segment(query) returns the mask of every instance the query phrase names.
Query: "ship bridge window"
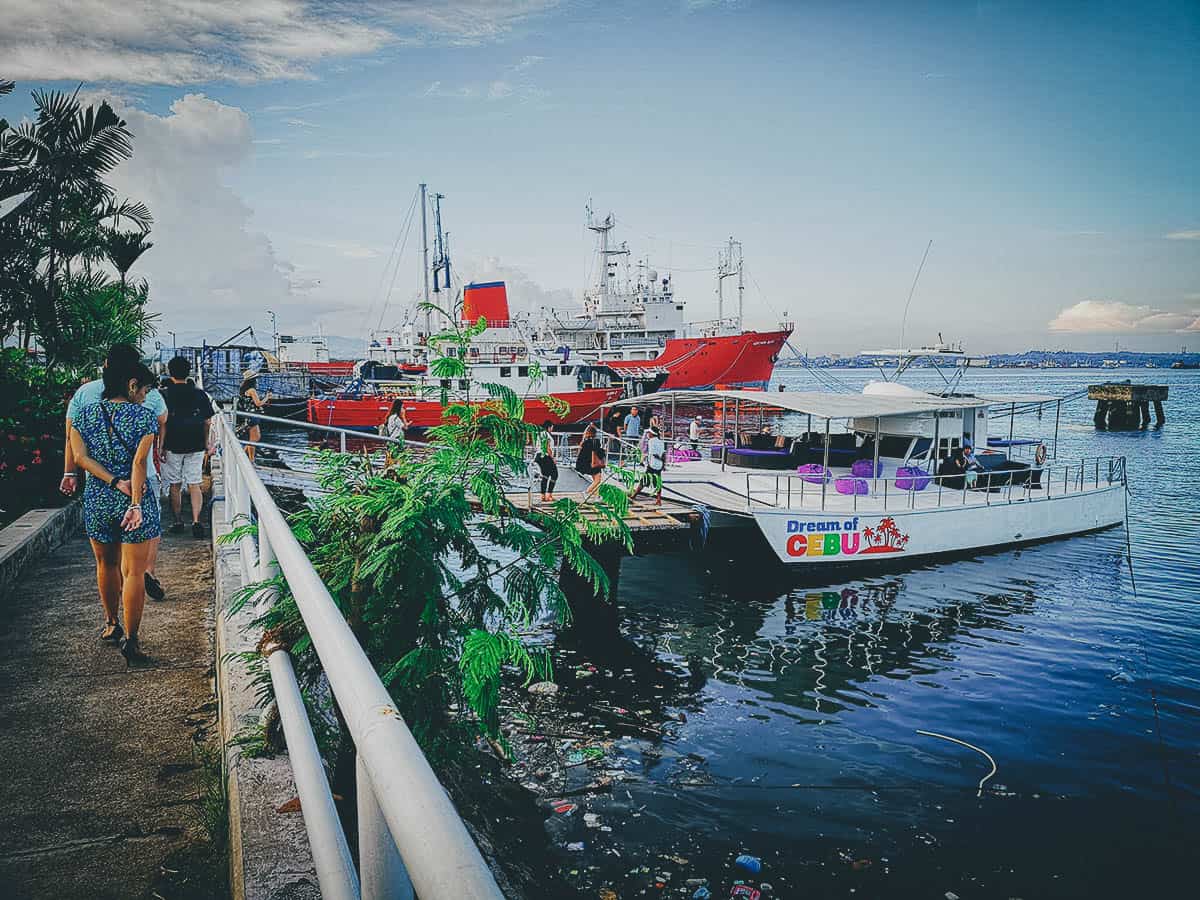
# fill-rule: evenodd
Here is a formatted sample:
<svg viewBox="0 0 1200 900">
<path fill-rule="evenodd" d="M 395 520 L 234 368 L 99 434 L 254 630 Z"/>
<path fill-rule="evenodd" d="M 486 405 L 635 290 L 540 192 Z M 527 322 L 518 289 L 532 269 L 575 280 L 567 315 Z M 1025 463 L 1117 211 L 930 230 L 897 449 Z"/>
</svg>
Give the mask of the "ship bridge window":
<svg viewBox="0 0 1200 900">
<path fill-rule="evenodd" d="M 469 389 L 469 379 L 459 379 L 458 384 L 459 389 L 464 391 Z"/>
<path fill-rule="evenodd" d="M 528 377 L 529 373 L 529 366 L 518 366 L 518 377 Z"/>
<path fill-rule="evenodd" d="M 558 373 L 558 366 L 547 366 L 544 373 L 548 376 L 556 376 Z"/>
<path fill-rule="evenodd" d="M 451 379 L 445 378 L 440 380 L 440 387 L 443 389 L 451 389 Z"/>
<path fill-rule="evenodd" d="M 572 374 L 573 367 L 569 365 L 565 365 L 561 367 L 561 374 L 568 375 Z"/>
<path fill-rule="evenodd" d="M 499 378 L 510 378 L 512 374 L 512 366 L 501 366 L 499 369 Z"/>
</svg>

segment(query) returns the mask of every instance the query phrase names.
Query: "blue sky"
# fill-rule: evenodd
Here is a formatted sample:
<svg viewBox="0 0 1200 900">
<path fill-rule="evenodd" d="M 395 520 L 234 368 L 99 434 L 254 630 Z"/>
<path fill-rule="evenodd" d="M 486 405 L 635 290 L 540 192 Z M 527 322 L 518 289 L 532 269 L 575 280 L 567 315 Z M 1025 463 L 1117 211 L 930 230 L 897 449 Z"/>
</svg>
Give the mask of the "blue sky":
<svg viewBox="0 0 1200 900">
<path fill-rule="evenodd" d="M 592 242 L 582 223 L 585 202 L 618 216 L 618 236 L 674 277 L 693 319 L 713 316 L 716 249 L 730 234 L 743 242 L 748 276 L 747 325 L 766 327 L 787 310 L 803 348 L 840 353 L 898 341 L 903 302 L 927 241 L 934 242 L 909 315 L 909 342 L 945 335 L 980 353 L 1031 347 L 1175 349 L 1200 347 L 1200 4 L 627 2 L 448 0 L 442 4 L 265 2 L 53 3 L 15 0 L 17 26 L 0 44 L 22 89 L 86 79 L 88 91 L 116 96 L 137 135 L 138 155 L 118 177 L 120 189 L 150 202 L 159 219 L 144 269 L 168 329 L 219 335 L 251 321 L 265 332 L 265 308 L 277 310 L 283 329 L 357 336 L 378 317 L 388 256 L 420 180 L 447 195 L 444 210 L 459 271 L 467 278 L 507 278 L 517 303 L 570 302 L 586 284 Z M 395 319 L 419 282 L 416 256 L 405 256 L 385 321 Z"/>
</svg>

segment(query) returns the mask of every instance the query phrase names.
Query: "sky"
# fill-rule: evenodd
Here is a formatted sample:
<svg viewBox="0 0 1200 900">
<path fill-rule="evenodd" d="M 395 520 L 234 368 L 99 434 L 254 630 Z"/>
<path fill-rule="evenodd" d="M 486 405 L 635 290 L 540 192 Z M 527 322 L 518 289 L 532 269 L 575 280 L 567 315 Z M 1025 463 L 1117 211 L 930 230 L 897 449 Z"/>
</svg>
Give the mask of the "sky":
<svg viewBox="0 0 1200 900">
<path fill-rule="evenodd" d="M 148 203 L 155 217 L 152 248 L 133 271 L 149 279 L 162 340 L 226 337 L 247 324 L 266 337 L 273 309 L 281 332 L 363 338 L 370 327 L 395 324 L 420 291 L 419 227 L 405 227 L 419 181 L 439 193 L 454 264 L 464 281 L 506 280 L 515 307 L 577 304 L 596 269 L 584 206 L 616 216 L 615 238 L 673 279 L 689 320 L 715 317 L 717 250 L 731 235 L 744 245 L 746 327 L 769 328 L 786 316 L 796 323 L 795 345 L 814 354 L 899 344 L 905 303 L 927 245 L 930 249 L 903 326 L 906 344 L 959 339 L 972 354 L 1039 348 L 1168 350 L 1200 344 L 1200 2 L 819 2 L 748 0 L 442 0 L 437 4 L 335 0 L 0 0 L 0 76 L 19 82 L 0 110 L 11 121 L 29 112 L 32 89 L 74 89 L 113 100 L 134 133 L 135 156 L 112 177 L 119 192 Z"/>
</svg>

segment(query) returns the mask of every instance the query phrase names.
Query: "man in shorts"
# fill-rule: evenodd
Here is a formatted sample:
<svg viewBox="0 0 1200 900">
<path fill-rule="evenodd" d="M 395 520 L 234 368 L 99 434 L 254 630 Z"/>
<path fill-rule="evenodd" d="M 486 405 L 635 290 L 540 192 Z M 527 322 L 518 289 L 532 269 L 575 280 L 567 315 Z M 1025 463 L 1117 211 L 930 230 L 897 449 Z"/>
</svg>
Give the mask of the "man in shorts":
<svg viewBox="0 0 1200 900">
<path fill-rule="evenodd" d="M 203 505 L 202 483 L 204 459 L 213 452 L 210 427 L 214 411 L 208 395 L 188 380 L 191 365 L 186 358 L 176 356 L 168 364 L 169 381 L 163 391 L 168 412 L 167 435 L 164 444 L 163 480 L 169 487 L 174 521 L 170 529 L 172 533 L 181 533 L 185 527 L 182 518 L 182 487 L 187 484 L 191 505 L 192 533 L 195 538 L 204 538 L 204 529 L 199 520 Z"/>
<path fill-rule="evenodd" d="M 104 388 L 103 378 L 97 378 L 80 386 L 69 401 L 66 417 L 66 442 L 64 454 L 64 474 L 60 484 L 61 493 L 72 497 L 82 488 L 83 478 L 75 462 L 70 436 L 74 420 L 89 406 L 101 401 Z M 149 497 L 157 504 L 161 493 L 158 469 L 161 464 L 163 443 L 168 412 L 165 403 L 158 389 L 151 389 L 142 404 L 154 411 L 159 427 L 155 445 L 147 466 L 147 482 L 143 502 Z M 113 366 L 129 367 L 141 363 L 141 352 L 131 344 L 115 344 L 109 349 L 102 367 Z M 154 537 L 152 543 L 144 580 L 146 593 L 153 601 L 165 600 L 165 590 L 154 574 L 160 537 Z"/>
</svg>

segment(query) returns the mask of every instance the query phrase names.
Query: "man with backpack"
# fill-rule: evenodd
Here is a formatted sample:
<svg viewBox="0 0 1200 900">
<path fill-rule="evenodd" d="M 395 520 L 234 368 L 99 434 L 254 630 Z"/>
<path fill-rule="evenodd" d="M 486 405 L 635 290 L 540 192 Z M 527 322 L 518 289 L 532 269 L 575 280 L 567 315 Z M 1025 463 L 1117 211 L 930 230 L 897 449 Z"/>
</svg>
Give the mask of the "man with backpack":
<svg viewBox="0 0 1200 900">
<path fill-rule="evenodd" d="M 661 506 L 663 485 L 662 477 L 665 466 L 666 456 L 666 446 L 656 426 L 652 425 L 647 430 L 648 439 L 646 444 L 645 469 L 643 476 L 630 495 L 631 501 L 636 499 L 644 487 L 654 490 L 656 497 L 656 505 Z"/>
<path fill-rule="evenodd" d="M 191 505 L 193 537 L 204 538 L 204 530 L 199 520 L 203 505 L 202 484 L 204 459 L 213 449 L 210 438 L 210 424 L 215 412 L 206 393 L 198 388 L 188 379 L 190 364 L 186 358 L 178 356 L 168 362 L 169 381 L 163 391 L 168 413 L 167 434 L 164 443 L 163 479 L 169 486 L 174 522 L 170 529 L 172 533 L 180 533 L 185 528 L 181 516 L 183 484 L 188 486 Z"/>
</svg>

